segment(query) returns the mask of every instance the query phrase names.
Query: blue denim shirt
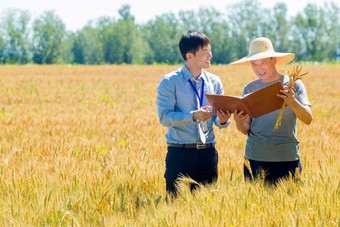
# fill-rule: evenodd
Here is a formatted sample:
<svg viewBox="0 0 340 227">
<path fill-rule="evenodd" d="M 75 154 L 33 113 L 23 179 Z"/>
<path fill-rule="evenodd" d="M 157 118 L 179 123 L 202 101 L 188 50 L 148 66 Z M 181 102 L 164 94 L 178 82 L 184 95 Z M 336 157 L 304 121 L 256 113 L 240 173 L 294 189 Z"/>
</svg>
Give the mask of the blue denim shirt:
<svg viewBox="0 0 340 227">
<path fill-rule="evenodd" d="M 193 115 L 193 111 L 199 109 L 199 105 L 195 92 L 188 81 L 193 76 L 184 63 L 184 66 L 164 76 L 158 86 L 157 103 L 159 119 L 163 126 L 168 127 L 168 131 L 166 135 L 167 143 L 178 143 L 182 144 L 187 143 L 197 143 L 199 138 L 197 130 L 196 122 L 192 119 Z M 200 77 L 204 80 L 204 94 L 213 94 L 224 95 L 223 86 L 219 77 L 206 71 L 202 70 Z M 230 120 L 222 126 L 218 121 L 217 113 L 207 121 L 208 130 L 205 133 L 207 138 L 206 143 L 214 143 L 215 136 L 213 130 L 213 123 L 220 128 L 225 128 L 230 124 Z M 204 95 L 202 107 L 210 104 Z"/>
</svg>

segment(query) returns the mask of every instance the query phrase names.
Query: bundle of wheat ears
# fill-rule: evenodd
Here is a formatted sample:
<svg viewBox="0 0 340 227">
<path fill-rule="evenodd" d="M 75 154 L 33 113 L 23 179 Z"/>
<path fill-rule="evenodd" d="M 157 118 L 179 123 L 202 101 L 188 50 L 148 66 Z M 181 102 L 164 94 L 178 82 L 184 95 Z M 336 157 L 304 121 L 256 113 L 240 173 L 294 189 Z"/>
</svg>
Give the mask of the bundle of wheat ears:
<svg viewBox="0 0 340 227">
<path fill-rule="evenodd" d="M 297 80 L 301 80 L 304 75 L 308 74 L 308 72 L 300 74 L 302 69 L 302 66 L 299 65 L 294 62 L 293 70 L 291 71 L 292 72 L 288 71 L 289 80 L 288 87 L 294 90 L 293 87 L 295 83 Z M 286 105 L 285 102 L 284 102 L 277 120 L 275 126 L 274 131 L 278 129 L 279 126 L 281 126 L 281 122 L 284 109 Z"/>
</svg>

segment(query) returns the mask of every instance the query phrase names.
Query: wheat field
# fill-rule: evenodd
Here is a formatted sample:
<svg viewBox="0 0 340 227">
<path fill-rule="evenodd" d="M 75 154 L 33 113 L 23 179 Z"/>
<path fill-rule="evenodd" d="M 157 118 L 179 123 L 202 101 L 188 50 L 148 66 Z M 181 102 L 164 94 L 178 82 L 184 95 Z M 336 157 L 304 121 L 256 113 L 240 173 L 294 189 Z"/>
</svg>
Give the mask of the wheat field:
<svg viewBox="0 0 340 227">
<path fill-rule="evenodd" d="M 243 159 L 246 136 L 237 131 L 234 122 L 226 129 L 215 129 L 217 148 L 219 152 L 219 179 L 216 184 L 202 188 L 192 195 L 188 189 L 189 178 L 182 181 L 180 195 L 174 202 L 166 199 L 164 174 L 166 150 L 165 134 L 167 129 L 160 125 L 157 114 L 156 89 L 162 76 L 181 66 L 139 66 L 135 65 L 87 66 L 0 66 L 0 226 L 197 226 L 340 226 L 340 180 L 339 131 L 340 111 L 339 107 L 340 65 L 303 66 L 303 71 L 311 72 L 303 78 L 311 103 L 314 118 L 311 126 L 298 122 L 298 136 L 303 170 L 300 185 L 288 180 L 274 187 L 264 186 L 260 180 L 252 184 L 243 181 Z M 250 67 L 220 65 L 207 70 L 220 76 L 223 82 L 225 94 L 241 96 L 244 85 L 256 78 Z M 290 70 L 292 65 L 277 68 L 281 73 Z"/>
</svg>

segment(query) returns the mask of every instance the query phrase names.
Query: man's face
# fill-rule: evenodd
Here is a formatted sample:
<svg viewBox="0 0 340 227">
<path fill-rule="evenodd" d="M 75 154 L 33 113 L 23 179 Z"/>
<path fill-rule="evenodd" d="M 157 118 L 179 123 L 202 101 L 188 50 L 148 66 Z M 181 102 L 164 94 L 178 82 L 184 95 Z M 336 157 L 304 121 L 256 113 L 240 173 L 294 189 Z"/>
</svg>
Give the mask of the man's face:
<svg viewBox="0 0 340 227">
<path fill-rule="evenodd" d="M 210 66 L 210 61 L 212 57 L 211 47 L 209 43 L 208 45 L 204 46 L 197 51 L 195 55 L 192 54 L 192 59 L 191 59 L 194 64 L 198 67 L 203 68 L 209 68 Z"/>
<path fill-rule="evenodd" d="M 263 81 L 266 82 L 272 82 L 276 72 L 275 66 L 276 62 L 276 58 L 267 58 L 263 59 L 251 61 L 251 65 L 255 74 Z"/>
</svg>

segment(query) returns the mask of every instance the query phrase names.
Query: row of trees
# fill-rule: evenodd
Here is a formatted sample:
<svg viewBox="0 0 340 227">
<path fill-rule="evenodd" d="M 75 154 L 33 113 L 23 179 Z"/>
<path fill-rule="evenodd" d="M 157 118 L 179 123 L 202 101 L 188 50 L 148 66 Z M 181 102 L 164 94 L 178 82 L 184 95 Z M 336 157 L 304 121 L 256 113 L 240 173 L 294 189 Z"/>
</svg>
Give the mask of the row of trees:
<svg viewBox="0 0 340 227">
<path fill-rule="evenodd" d="M 309 3 L 302 12 L 288 19 L 286 3 L 277 3 L 272 9 L 259 7 L 259 0 L 244 0 L 234 5 L 228 7 L 229 11 L 226 16 L 214 8 L 202 8 L 197 11 L 181 11 L 176 15 L 172 13 L 163 14 L 143 24 L 136 24 L 134 17 L 130 12 L 130 5 L 124 5 L 118 10 L 120 18 L 102 17 L 90 22 L 81 29 L 75 32 L 67 31 L 65 25 L 54 11 L 47 11 L 32 21 L 30 13 L 22 10 L 10 9 L 2 13 L 0 24 L 0 64 L 25 64 L 29 63 L 46 64 L 66 63 L 91 64 L 141 64 L 164 63 L 173 64 L 182 62 L 178 49 L 178 41 L 182 33 L 190 28 L 201 31 L 208 35 L 212 43 L 213 63 L 228 63 L 247 55 L 249 42 L 256 37 L 265 36 L 271 39 L 276 50 L 283 52 L 295 52 L 297 61 L 329 61 L 340 60 L 340 9 L 335 3 L 330 3 L 321 8 Z"/>
</svg>

